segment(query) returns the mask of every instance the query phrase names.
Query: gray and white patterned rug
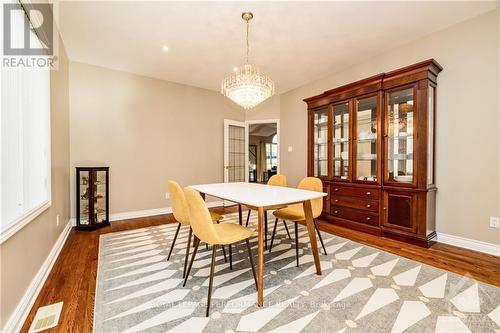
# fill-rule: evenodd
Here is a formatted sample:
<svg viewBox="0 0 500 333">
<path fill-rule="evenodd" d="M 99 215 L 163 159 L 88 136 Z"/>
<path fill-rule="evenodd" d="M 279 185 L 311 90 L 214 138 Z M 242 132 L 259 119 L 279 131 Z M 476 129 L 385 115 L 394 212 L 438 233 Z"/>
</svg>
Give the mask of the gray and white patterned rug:
<svg viewBox="0 0 500 333">
<path fill-rule="evenodd" d="M 300 256 L 300 267 L 296 268 L 294 241 L 289 239 L 281 221 L 272 253 L 265 252 L 264 307 L 256 307 L 256 293 L 244 242 L 236 246 L 233 252 L 233 271 L 220 252 L 217 259 L 210 319 L 205 317 L 205 308 L 211 252 L 201 245 L 186 287 L 182 288 L 182 273 L 188 228 L 182 227 L 173 254 L 167 263 L 166 258 L 177 224 L 172 224 L 101 235 L 100 242 L 94 324 L 94 332 L 288 332 L 472 332 L 500 332 L 500 288 L 375 249 L 346 239 L 323 233 L 328 255 L 320 255 L 323 275 L 316 275 L 308 244 L 308 236 L 305 226 L 299 226 Z M 225 222 L 237 223 L 237 213 L 225 216 Z M 251 224 L 256 228 L 256 216 L 252 213 Z M 256 257 L 256 236 L 251 243 Z M 271 231 L 274 221 L 269 226 Z"/>
</svg>

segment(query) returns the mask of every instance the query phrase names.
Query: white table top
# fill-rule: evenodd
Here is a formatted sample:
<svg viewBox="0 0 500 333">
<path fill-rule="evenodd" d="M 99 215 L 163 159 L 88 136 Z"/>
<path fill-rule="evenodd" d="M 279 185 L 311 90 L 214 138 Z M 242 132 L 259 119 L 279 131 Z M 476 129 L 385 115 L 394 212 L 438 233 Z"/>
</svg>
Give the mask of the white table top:
<svg viewBox="0 0 500 333">
<path fill-rule="evenodd" d="M 242 182 L 234 183 L 222 183 L 195 185 L 188 186 L 202 193 L 222 199 L 254 207 L 263 207 L 270 206 L 291 204 L 319 198 L 326 196 L 327 193 L 304 190 L 293 188 Z"/>
</svg>

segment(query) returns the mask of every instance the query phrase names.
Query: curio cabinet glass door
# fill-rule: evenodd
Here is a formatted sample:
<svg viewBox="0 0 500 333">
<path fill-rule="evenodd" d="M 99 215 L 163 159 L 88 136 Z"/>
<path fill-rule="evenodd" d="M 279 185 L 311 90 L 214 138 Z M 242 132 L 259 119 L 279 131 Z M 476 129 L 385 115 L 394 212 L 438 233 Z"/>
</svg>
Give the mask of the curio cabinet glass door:
<svg viewBox="0 0 500 333">
<path fill-rule="evenodd" d="M 356 139 L 355 156 L 356 160 L 355 167 L 355 181 L 362 181 L 375 182 L 379 181 L 379 152 L 378 137 L 379 129 L 378 94 L 371 96 L 355 99 L 355 112 L 356 126 L 354 130 L 356 134 Z"/>
<path fill-rule="evenodd" d="M 313 134 L 312 143 L 313 147 L 312 148 L 313 155 L 312 168 L 313 172 L 312 173 L 314 177 L 328 177 L 328 125 L 329 121 L 328 112 L 328 107 L 320 110 L 314 111 L 312 117 Z"/>
<path fill-rule="evenodd" d="M 332 134 L 333 138 L 332 142 L 333 148 L 333 178 L 336 180 L 342 180 L 346 181 L 350 180 L 350 165 L 349 161 L 350 149 L 350 101 L 343 102 L 333 105 L 333 127 Z"/>
<path fill-rule="evenodd" d="M 386 167 L 386 183 L 396 183 L 410 185 L 415 183 L 414 172 L 414 140 L 416 119 L 415 96 L 416 89 L 412 85 L 407 87 L 396 89 L 386 93 L 386 150 L 387 154 Z"/>
</svg>

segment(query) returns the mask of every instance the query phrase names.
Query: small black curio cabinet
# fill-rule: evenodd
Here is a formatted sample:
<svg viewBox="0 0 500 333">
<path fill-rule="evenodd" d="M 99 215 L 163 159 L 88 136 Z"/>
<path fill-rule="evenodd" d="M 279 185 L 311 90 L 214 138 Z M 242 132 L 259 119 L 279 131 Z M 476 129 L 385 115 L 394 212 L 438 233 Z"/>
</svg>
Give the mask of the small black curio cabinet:
<svg viewBox="0 0 500 333">
<path fill-rule="evenodd" d="M 77 212 L 76 217 L 76 230 L 93 230 L 110 225 L 109 220 L 109 167 L 76 167 L 76 208 Z"/>
</svg>

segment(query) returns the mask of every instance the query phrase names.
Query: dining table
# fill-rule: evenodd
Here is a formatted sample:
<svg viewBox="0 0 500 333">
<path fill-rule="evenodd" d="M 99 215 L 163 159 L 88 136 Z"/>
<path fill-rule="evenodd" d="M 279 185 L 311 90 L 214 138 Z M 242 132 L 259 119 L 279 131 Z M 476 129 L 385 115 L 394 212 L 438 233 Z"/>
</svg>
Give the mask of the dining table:
<svg viewBox="0 0 500 333">
<path fill-rule="evenodd" d="M 312 212 L 311 200 L 318 199 L 326 196 L 326 193 L 287 187 L 275 186 L 254 183 L 238 182 L 233 182 L 229 183 L 218 183 L 194 185 L 188 186 L 199 192 L 205 198 L 207 195 L 235 203 L 239 205 L 239 223 L 242 224 L 241 207 L 242 205 L 258 212 L 258 218 L 257 231 L 258 235 L 257 286 L 257 305 L 263 306 L 264 272 L 263 223 L 265 211 L 273 210 L 285 207 L 294 204 L 302 204 L 304 209 L 305 217 L 305 222 L 310 240 L 310 246 L 312 253 L 316 270 L 316 274 L 321 275 L 321 267 Z"/>
</svg>

